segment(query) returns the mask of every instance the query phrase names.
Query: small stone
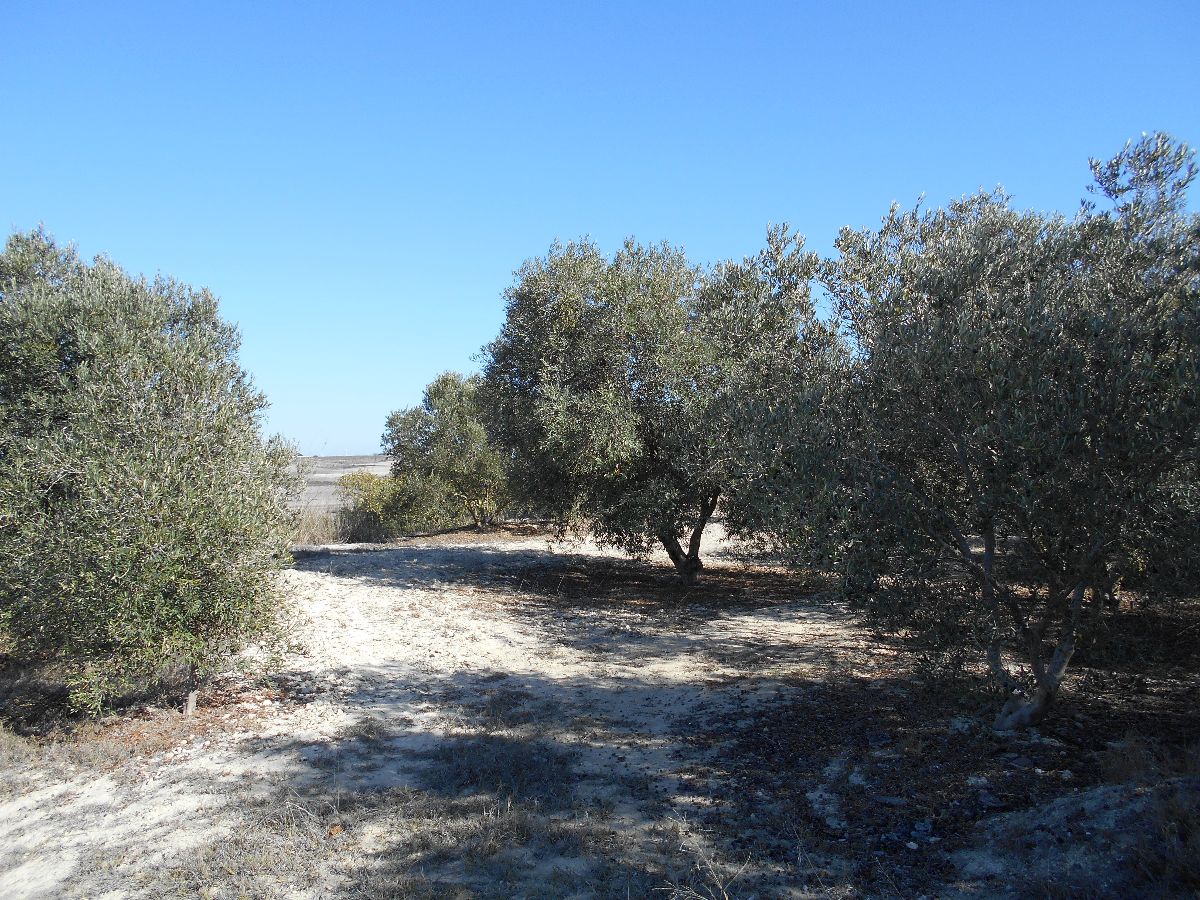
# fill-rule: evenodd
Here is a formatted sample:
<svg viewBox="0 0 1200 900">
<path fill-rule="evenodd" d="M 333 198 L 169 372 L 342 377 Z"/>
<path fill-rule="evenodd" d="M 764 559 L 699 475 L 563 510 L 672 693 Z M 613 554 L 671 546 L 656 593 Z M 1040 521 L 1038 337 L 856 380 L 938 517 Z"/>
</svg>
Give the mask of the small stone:
<svg viewBox="0 0 1200 900">
<path fill-rule="evenodd" d="M 917 850 L 919 845 L 914 842 L 910 841 L 904 845 L 910 850 Z"/>
</svg>

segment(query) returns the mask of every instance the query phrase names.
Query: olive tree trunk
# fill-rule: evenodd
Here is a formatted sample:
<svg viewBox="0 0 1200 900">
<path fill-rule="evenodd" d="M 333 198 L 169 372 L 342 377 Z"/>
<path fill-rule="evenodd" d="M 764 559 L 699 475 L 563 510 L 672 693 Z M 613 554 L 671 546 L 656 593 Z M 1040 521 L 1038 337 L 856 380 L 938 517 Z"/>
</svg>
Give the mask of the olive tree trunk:
<svg viewBox="0 0 1200 900">
<path fill-rule="evenodd" d="M 700 548 L 703 532 L 717 506 L 719 495 L 719 490 L 701 504 L 700 515 L 690 533 L 687 550 L 684 550 L 678 535 L 672 531 L 664 531 L 660 533 L 660 539 L 679 576 L 685 585 L 691 586 L 696 582 L 703 565 L 700 556 Z"/>
<path fill-rule="evenodd" d="M 1085 597 L 1097 571 L 1106 571 L 1102 558 L 1105 542 L 1099 538 L 1078 565 L 1075 585 L 1065 589 L 1048 588 L 1038 616 L 1026 611 L 1010 589 L 998 581 L 995 574 L 996 535 L 992 520 L 987 518 L 980 529 L 983 542 L 982 554 L 975 552 L 961 532 L 955 533 L 955 543 L 962 559 L 977 580 L 985 607 L 992 619 L 993 629 L 987 652 L 987 661 L 990 673 L 1009 695 L 994 722 L 995 730 L 1015 730 L 1035 726 L 1045 718 L 1058 694 L 1075 649 Z M 1002 658 L 1003 632 L 999 624 L 1006 614 L 1022 643 L 1033 677 L 1032 689 L 1011 673 Z M 1046 635 L 1057 633 L 1047 659 Z M 1093 599 L 1099 602 L 1099 591 L 1092 590 Z"/>
<path fill-rule="evenodd" d="M 998 730 L 1014 730 L 1035 726 L 1045 718 L 1058 694 L 1075 649 L 1087 582 L 1081 581 L 1067 595 L 1048 593 L 1044 613 L 1037 621 L 1030 621 L 1012 601 L 1009 605 L 1016 629 L 1025 644 L 1026 656 L 1033 675 L 1032 689 L 1027 689 L 1005 667 L 1002 657 L 999 634 L 994 634 L 988 648 L 987 659 L 992 674 L 1009 692 L 1009 697 L 997 715 L 993 726 Z M 1048 658 L 1044 638 L 1049 627 L 1057 618 L 1058 634 Z"/>
</svg>

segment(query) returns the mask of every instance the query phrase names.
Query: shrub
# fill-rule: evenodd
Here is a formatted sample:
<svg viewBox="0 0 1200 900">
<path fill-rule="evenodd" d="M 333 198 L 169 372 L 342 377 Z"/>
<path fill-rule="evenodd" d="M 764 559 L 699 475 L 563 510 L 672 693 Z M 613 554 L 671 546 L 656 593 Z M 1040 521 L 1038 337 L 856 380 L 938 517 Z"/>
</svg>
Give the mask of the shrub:
<svg viewBox="0 0 1200 900">
<path fill-rule="evenodd" d="M 392 460 L 392 476 L 399 482 L 394 489 L 405 497 L 396 513 L 415 525 L 422 524 L 427 528 L 468 521 L 479 527 L 496 523 L 509 501 L 508 468 L 503 455 L 489 440 L 478 403 L 480 380 L 478 376 L 467 378 L 457 373 L 444 372 L 426 387 L 421 406 L 393 412 L 388 417 L 381 445 Z"/>
<path fill-rule="evenodd" d="M 339 531 L 344 539 L 351 542 L 385 542 L 402 535 L 439 530 L 462 523 L 461 511 L 444 492 L 444 485 L 435 479 L 425 480 L 416 475 L 407 477 L 381 476 L 368 472 L 356 472 L 343 476 L 338 482 L 346 505 L 339 513 Z"/>
<path fill-rule="evenodd" d="M 11 237 L 0 259 L 0 632 L 16 659 L 55 667 L 70 687 L 73 706 L 97 711 L 109 698 L 180 668 L 201 675 L 242 643 L 269 630 L 278 606 L 271 575 L 286 559 L 292 519 L 287 502 L 299 486 L 289 467 L 295 453 L 279 439 L 263 440 L 258 430 L 266 402 L 237 363 L 238 332 L 220 319 L 214 296 L 168 279 L 135 279 L 102 257 L 89 266 L 39 231 Z"/>
<path fill-rule="evenodd" d="M 389 540 L 402 532 L 395 513 L 398 497 L 398 483 L 388 476 L 381 476 L 368 472 L 354 472 L 339 478 L 339 489 L 345 504 L 339 515 L 339 532 L 344 539 L 351 542 L 380 542 Z"/>
</svg>

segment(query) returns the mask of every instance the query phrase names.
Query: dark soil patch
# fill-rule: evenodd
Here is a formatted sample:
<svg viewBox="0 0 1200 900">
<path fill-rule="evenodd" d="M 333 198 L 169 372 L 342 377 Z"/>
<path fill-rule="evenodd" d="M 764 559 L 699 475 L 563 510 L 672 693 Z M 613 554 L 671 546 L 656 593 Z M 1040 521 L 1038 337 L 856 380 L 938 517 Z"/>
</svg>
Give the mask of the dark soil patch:
<svg viewBox="0 0 1200 900">
<path fill-rule="evenodd" d="M 1037 810 L 1053 801 L 1131 778 L 1161 782 L 1185 771 L 1200 745 L 1200 665 L 1185 638 L 1200 625 L 1200 604 L 1175 604 L 1156 619 L 1153 610 L 1128 605 L 1114 618 L 1106 645 L 1081 654 L 1047 723 L 1032 733 L 998 734 L 989 727 L 998 702 L 978 664 L 969 664 L 952 676 L 940 676 L 898 642 L 878 637 L 825 677 L 785 680 L 765 699 L 754 665 L 742 677 L 714 684 L 711 708 L 676 724 L 680 761 L 693 760 L 682 780 L 686 791 L 705 798 L 695 821 L 727 860 L 752 858 L 765 869 L 787 874 L 779 883 L 828 895 L 914 896 L 937 891 L 956 880 L 955 852 L 980 845 L 987 824 L 1005 813 Z M 728 613 L 808 600 L 824 603 L 820 582 L 768 567 L 724 567 L 706 570 L 699 585 L 684 587 L 670 569 L 616 559 L 576 557 L 563 567 L 531 567 L 486 576 L 498 602 L 521 605 L 529 616 L 601 617 L 613 624 L 635 620 L 649 630 L 686 628 Z M 1082 825 L 1072 832 L 1040 831 L 1011 848 L 1012 854 L 1064 851 L 1071 842 L 1107 840 Z M 1140 871 L 1129 843 L 1114 849 L 1114 870 Z M 1153 892 L 1164 885 L 1124 877 L 1123 885 Z M 986 896 L 1009 888 L 998 884 L 974 886 Z M 738 694 L 753 698 L 743 705 L 728 703 Z M 1131 741 L 1142 749 L 1129 766 Z"/>
<path fill-rule="evenodd" d="M 706 569 L 697 583 L 686 586 L 669 566 L 654 566 L 635 560 L 580 556 L 570 558 L 570 565 L 555 568 L 536 566 L 492 576 L 490 580 L 494 586 L 515 590 L 519 594 L 534 595 L 541 601 L 571 609 L 611 606 L 648 613 L 689 608 L 694 612 L 708 610 L 717 613 L 740 609 L 755 609 L 794 601 L 799 597 L 813 594 L 817 584 L 796 574 L 773 567 L 747 565 Z"/>
<path fill-rule="evenodd" d="M 680 739 L 706 752 L 710 762 L 694 781 L 711 799 L 703 821 L 727 854 L 761 854 L 782 865 L 794 860 L 799 848 L 821 860 L 830 877 L 866 895 L 916 896 L 955 880 L 954 852 L 980 843 L 981 827 L 1000 813 L 1036 809 L 1059 798 L 1083 792 L 1109 781 L 1141 778 L 1153 784 L 1196 764 L 1200 729 L 1193 699 L 1197 678 L 1186 685 L 1153 678 L 1154 689 L 1137 692 L 1110 689 L 1087 691 L 1089 672 L 1077 673 L 1047 726 L 1040 733 L 1000 734 L 986 726 L 990 709 L 985 691 L 938 689 L 900 670 L 902 659 L 871 677 L 795 682 L 747 712 L 730 715 L 715 703 L 710 715 L 680 725 Z M 1074 831 L 1031 835 L 1012 852 L 1031 852 L 1041 840 L 1061 845 L 1093 839 L 1084 822 Z M 1136 868 L 1132 850 L 1129 859 L 1110 858 L 1114 869 Z M 1132 740 L 1141 754 L 1129 765 Z"/>
</svg>

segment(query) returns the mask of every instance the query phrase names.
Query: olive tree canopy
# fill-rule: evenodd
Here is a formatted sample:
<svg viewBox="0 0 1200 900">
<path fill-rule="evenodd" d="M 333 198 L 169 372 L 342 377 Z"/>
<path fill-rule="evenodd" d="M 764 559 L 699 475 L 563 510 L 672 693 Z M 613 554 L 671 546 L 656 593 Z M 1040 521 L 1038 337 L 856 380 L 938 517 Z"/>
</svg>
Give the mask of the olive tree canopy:
<svg viewBox="0 0 1200 900">
<path fill-rule="evenodd" d="M 975 618 L 993 675 L 1010 693 L 996 725 L 1022 727 L 1043 718 L 1064 677 L 1086 609 L 1104 604 L 1124 550 L 1155 528 L 1156 503 L 1194 476 L 1200 426 L 1200 222 L 1184 212 L 1185 190 L 1195 174 L 1190 150 L 1154 134 L 1093 169 L 1107 208 L 1087 204 L 1075 219 L 1015 211 L 1003 193 L 978 194 L 935 211 L 893 209 L 878 231 L 843 231 L 825 278 L 857 355 L 845 381 L 840 456 L 859 505 L 849 538 L 893 544 L 903 570 L 949 560 L 975 584 Z M 1027 668 L 1017 670 L 1005 651 L 1013 639 Z"/>
<path fill-rule="evenodd" d="M 136 279 L 102 257 L 89 266 L 40 231 L 12 236 L 0 258 L 0 642 L 18 659 L 52 664 L 65 675 L 77 706 L 97 708 L 105 699 L 175 666 L 202 671 L 272 624 L 278 599 L 271 576 L 284 562 L 294 527 L 287 500 L 299 486 L 290 468 L 295 453 L 279 440 L 265 440 L 258 431 L 266 402 L 237 363 L 238 331 L 220 318 L 213 295 L 164 278 Z"/>
<path fill-rule="evenodd" d="M 504 456 L 490 443 L 478 406 L 479 376 L 467 378 L 457 373 L 445 372 L 426 387 L 421 406 L 392 412 L 387 419 L 382 441 L 383 451 L 392 458 L 392 477 L 401 482 L 402 493 L 416 507 L 432 511 L 440 517 L 453 521 L 464 513 L 477 527 L 493 523 L 508 503 L 507 465 Z"/>
<path fill-rule="evenodd" d="M 547 257 L 526 262 L 507 294 L 507 317 L 499 338 L 485 349 L 485 409 L 499 442 L 511 450 L 526 501 L 561 521 L 587 527 L 598 540 L 637 554 L 661 543 L 684 581 L 691 584 L 701 569 L 700 539 L 730 483 L 744 470 L 734 433 L 736 406 L 771 383 L 775 373 L 786 371 L 812 313 L 807 281 L 814 261 L 784 229 L 775 229 L 761 256 L 719 267 L 707 276 L 669 245 L 641 246 L 630 240 L 609 260 L 589 241 L 554 246 Z"/>
</svg>

